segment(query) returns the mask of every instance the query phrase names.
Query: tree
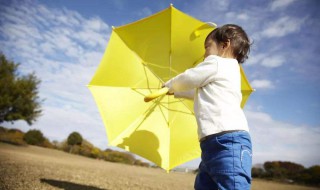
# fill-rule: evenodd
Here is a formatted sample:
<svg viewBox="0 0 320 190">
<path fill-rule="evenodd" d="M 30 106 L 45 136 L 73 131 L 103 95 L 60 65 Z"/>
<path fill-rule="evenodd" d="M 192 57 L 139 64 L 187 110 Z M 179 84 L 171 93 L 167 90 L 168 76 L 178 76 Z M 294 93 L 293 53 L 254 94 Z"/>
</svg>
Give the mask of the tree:
<svg viewBox="0 0 320 190">
<path fill-rule="evenodd" d="M 253 167 L 251 171 L 252 171 L 251 174 L 252 172 L 252 177 L 255 178 L 262 178 L 264 175 L 264 170 L 261 168 L 259 168 Z"/>
<path fill-rule="evenodd" d="M 23 140 L 29 144 L 34 145 L 42 146 L 45 140 L 46 140 L 41 131 L 37 130 L 30 130 L 24 135 Z"/>
<path fill-rule="evenodd" d="M 72 132 L 68 137 L 67 141 L 68 145 L 73 145 L 71 146 L 76 145 L 81 145 L 83 140 L 82 136 L 77 132 Z"/>
<path fill-rule="evenodd" d="M 313 166 L 307 169 L 305 169 L 298 180 L 298 181 L 309 185 L 313 185 L 320 186 L 320 167 L 318 164 L 317 166 Z"/>
<path fill-rule="evenodd" d="M 266 172 L 266 176 L 267 178 L 284 179 L 290 179 L 295 180 L 300 177 L 299 176 L 304 170 L 305 169 L 302 165 L 290 162 L 284 161 L 274 161 L 270 162 L 265 162 L 264 164 L 264 168 Z"/>
<path fill-rule="evenodd" d="M 0 123 L 7 122 L 13 122 L 19 120 L 24 120 L 31 126 L 41 114 L 41 110 L 40 105 L 42 101 L 40 99 L 38 95 L 38 88 L 41 81 L 36 77 L 34 73 L 25 76 L 21 76 L 18 72 L 18 68 L 19 64 L 17 64 L 11 61 L 7 60 L 5 56 L 0 52 Z"/>
</svg>

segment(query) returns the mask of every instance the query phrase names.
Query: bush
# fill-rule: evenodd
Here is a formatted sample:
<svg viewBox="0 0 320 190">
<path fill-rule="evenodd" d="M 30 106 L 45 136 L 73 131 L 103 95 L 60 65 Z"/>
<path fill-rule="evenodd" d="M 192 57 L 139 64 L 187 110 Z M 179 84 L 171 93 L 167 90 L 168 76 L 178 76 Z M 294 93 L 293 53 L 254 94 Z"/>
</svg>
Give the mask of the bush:
<svg viewBox="0 0 320 190">
<path fill-rule="evenodd" d="M 103 155 L 103 159 L 105 159 L 107 161 L 113 162 L 117 162 L 133 165 L 135 162 L 135 158 L 130 154 L 123 152 L 115 151 L 112 151 L 108 152 L 104 152 Z"/>
<path fill-rule="evenodd" d="M 0 135 L 2 133 L 6 133 L 7 131 L 7 129 L 1 126 L 0 127 Z"/>
<path fill-rule="evenodd" d="M 68 148 L 69 146 L 68 152 L 74 154 L 82 154 L 80 153 L 81 151 L 81 146 L 79 145 L 71 145 L 73 146 L 69 145 Z"/>
<path fill-rule="evenodd" d="M 142 161 L 140 160 L 136 160 L 134 163 L 134 165 L 145 167 L 150 167 L 150 164 Z"/>
<path fill-rule="evenodd" d="M 83 140 L 82 136 L 77 132 L 74 132 L 72 133 L 68 136 L 67 143 L 68 141 L 68 145 L 81 145 Z"/>
<path fill-rule="evenodd" d="M 320 186 L 320 167 L 319 165 L 317 166 L 313 166 L 305 170 L 304 171 L 298 180 L 303 183 L 310 185 Z"/>
<path fill-rule="evenodd" d="M 93 147 L 95 148 L 91 149 L 91 153 L 90 157 L 95 158 L 101 158 L 102 157 L 101 154 L 101 150 L 99 148 Z"/>
<path fill-rule="evenodd" d="M 24 135 L 23 139 L 25 142 L 31 145 L 34 145 L 43 146 L 44 141 L 46 140 L 43 135 L 41 131 L 37 130 L 30 130 Z"/>
<path fill-rule="evenodd" d="M 257 168 L 253 167 L 252 170 L 252 177 L 255 178 L 262 178 L 264 175 L 264 170 L 261 168 Z"/>
<path fill-rule="evenodd" d="M 42 145 L 39 145 L 46 148 L 55 148 L 53 144 L 46 138 L 45 137 L 44 143 L 43 141 Z"/>
<path fill-rule="evenodd" d="M 0 127 L 0 141 L 3 142 L 15 145 L 26 145 L 25 141 L 23 140 L 24 134 L 24 133 L 19 130 L 15 129 L 11 129 L 9 130 L 3 127 Z"/>
<path fill-rule="evenodd" d="M 290 162 L 284 161 L 274 161 L 270 162 L 265 162 L 264 164 L 264 168 L 266 172 L 266 177 L 270 178 L 283 180 L 288 179 L 295 180 L 300 177 L 299 176 L 304 170 L 305 169 L 302 165 Z"/>
</svg>

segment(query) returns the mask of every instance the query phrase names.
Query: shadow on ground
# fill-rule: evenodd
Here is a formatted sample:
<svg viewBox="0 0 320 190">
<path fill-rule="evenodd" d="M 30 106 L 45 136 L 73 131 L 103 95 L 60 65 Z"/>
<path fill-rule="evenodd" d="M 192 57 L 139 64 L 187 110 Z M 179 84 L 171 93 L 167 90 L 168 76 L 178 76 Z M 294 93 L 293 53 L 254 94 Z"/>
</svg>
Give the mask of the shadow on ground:
<svg viewBox="0 0 320 190">
<path fill-rule="evenodd" d="M 102 189 L 97 187 L 85 185 L 73 183 L 72 182 L 64 181 L 49 179 L 43 179 L 43 178 L 39 180 L 43 183 L 46 183 L 52 186 L 60 188 L 66 190 L 108 190 L 106 189 Z"/>
</svg>

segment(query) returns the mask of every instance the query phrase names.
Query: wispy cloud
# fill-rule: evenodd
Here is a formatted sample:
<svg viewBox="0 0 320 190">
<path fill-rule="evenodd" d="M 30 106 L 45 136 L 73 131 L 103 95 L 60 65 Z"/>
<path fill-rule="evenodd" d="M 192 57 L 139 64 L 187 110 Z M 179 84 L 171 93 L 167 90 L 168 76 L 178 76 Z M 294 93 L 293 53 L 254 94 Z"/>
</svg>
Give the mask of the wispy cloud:
<svg viewBox="0 0 320 190">
<path fill-rule="evenodd" d="M 286 61 L 284 55 L 270 52 L 266 53 L 261 53 L 252 55 L 252 57 L 250 54 L 250 58 L 246 64 L 248 64 L 250 66 L 255 66 L 259 65 L 268 68 L 276 68 L 282 66 Z"/>
<path fill-rule="evenodd" d="M 44 114 L 35 125 L 47 128 L 43 131 L 53 139 L 61 139 L 61 132 L 68 133 L 74 131 L 78 131 L 85 137 L 90 137 L 94 144 L 104 142 L 106 147 L 106 138 L 103 126 L 95 105 L 88 90 L 85 85 L 88 84 L 96 68 L 99 63 L 108 40 L 111 30 L 108 25 L 98 17 L 85 18 L 77 12 L 65 8 L 61 9 L 53 9 L 37 3 L 33 1 L 12 1 L 6 6 L 1 6 L 0 19 L 0 30 L 2 38 L 0 38 L 1 51 L 16 61 L 21 63 L 20 69 L 23 74 L 35 71 L 37 75 L 42 81 L 40 88 L 40 97 L 45 99 L 43 106 Z"/>
<path fill-rule="evenodd" d="M 264 26 L 265 30 L 261 33 L 262 37 L 268 37 L 266 38 L 276 37 L 280 37 L 288 35 L 288 34 L 296 32 L 300 30 L 305 19 L 303 18 L 294 18 L 286 16 L 284 17 L 282 17 L 275 21 L 269 21 L 265 27 Z"/>
<path fill-rule="evenodd" d="M 269 89 L 274 88 L 274 86 L 272 82 L 268 80 L 253 80 L 251 83 L 252 87 L 255 89 Z"/>
<path fill-rule="evenodd" d="M 276 160 L 291 161 L 301 163 L 307 166 L 310 166 L 319 161 L 320 157 L 318 153 L 318 148 L 320 145 L 320 141 L 318 137 L 320 134 L 319 128 L 308 126 L 291 124 L 274 120 L 269 114 L 263 112 L 259 112 L 245 111 L 248 118 L 254 146 L 254 163 L 264 163 L 265 161 Z"/>
<path fill-rule="evenodd" d="M 270 8 L 271 6 L 271 10 L 277 10 L 283 8 L 285 8 L 294 2 L 296 0 L 276 0 L 272 2 Z"/>
<path fill-rule="evenodd" d="M 274 55 L 276 56 L 271 56 L 262 60 L 260 63 L 262 66 L 273 68 L 281 66 L 283 63 L 284 65 L 285 60 L 286 60 L 284 56 L 278 55 Z"/>
<path fill-rule="evenodd" d="M 141 10 L 137 11 L 136 15 L 141 18 L 146 17 L 152 15 L 152 12 L 150 8 L 149 7 L 145 7 Z"/>
</svg>

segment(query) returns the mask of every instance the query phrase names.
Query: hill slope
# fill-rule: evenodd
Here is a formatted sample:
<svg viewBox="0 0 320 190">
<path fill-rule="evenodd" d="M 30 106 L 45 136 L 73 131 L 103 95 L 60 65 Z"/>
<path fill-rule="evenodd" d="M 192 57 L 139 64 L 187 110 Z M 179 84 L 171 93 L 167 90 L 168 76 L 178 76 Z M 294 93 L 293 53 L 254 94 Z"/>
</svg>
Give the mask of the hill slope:
<svg viewBox="0 0 320 190">
<path fill-rule="evenodd" d="M 0 143 L 0 189 L 5 190 L 47 189 L 86 190 L 122 190 L 130 189 L 134 190 L 155 189 L 165 189 L 180 190 L 193 189 L 195 174 L 177 173 L 173 172 L 168 174 L 163 170 L 159 169 L 139 167 L 96 160 L 66 153 L 61 151 L 32 146 L 23 147 Z M 262 190 L 266 189 L 281 190 L 311 190 L 316 188 L 311 188 L 272 183 L 261 181 L 254 181 L 252 190 Z"/>
</svg>

